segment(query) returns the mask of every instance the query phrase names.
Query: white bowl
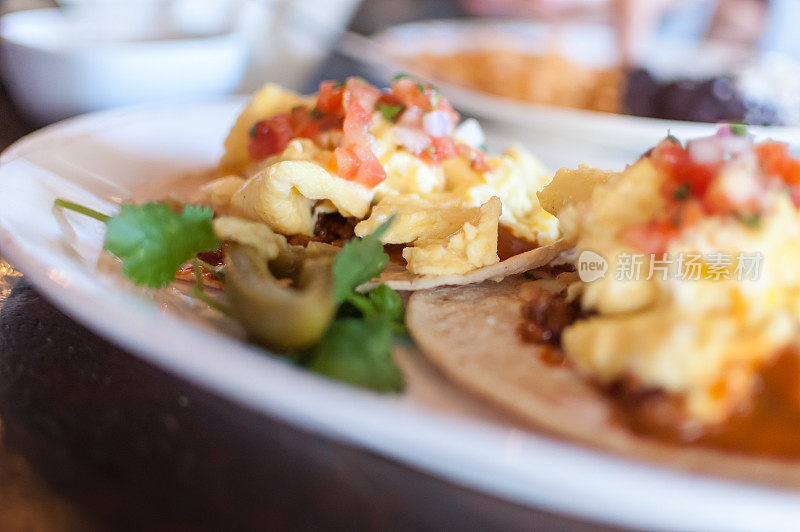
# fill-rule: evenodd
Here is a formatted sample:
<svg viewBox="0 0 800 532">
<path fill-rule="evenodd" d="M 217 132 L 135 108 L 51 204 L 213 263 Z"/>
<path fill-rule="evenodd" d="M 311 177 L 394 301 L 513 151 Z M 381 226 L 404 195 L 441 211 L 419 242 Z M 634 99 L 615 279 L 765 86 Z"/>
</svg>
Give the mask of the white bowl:
<svg viewBox="0 0 800 532">
<path fill-rule="evenodd" d="M 0 56 L 3 79 L 13 99 L 27 118 L 38 125 L 91 111 L 147 102 L 194 99 L 232 93 L 238 89 L 246 67 L 248 51 L 246 43 L 235 32 L 204 36 L 179 34 L 163 38 L 143 34 L 137 39 L 128 34 L 124 40 L 112 40 L 108 35 L 92 36 L 90 25 L 59 9 L 42 9 L 9 14 L 0 18 Z"/>
</svg>

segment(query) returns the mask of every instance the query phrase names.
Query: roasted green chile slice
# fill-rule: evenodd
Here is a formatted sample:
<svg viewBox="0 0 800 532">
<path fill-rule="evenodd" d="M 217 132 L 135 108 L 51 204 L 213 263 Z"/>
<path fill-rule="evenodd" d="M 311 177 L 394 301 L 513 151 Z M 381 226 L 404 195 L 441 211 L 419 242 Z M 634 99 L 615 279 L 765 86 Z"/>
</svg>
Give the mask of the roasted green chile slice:
<svg viewBox="0 0 800 532">
<path fill-rule="evenodd" d="M 232 313 L 254 341 L 269 348 L 284 351 L 307 348 L 315 344 L 323 334 L 333 319 L 337 306 L 332 297 L 333 290 L 332 253 L 305 252 L 300 254 L 283 253 L 268 262 L 251 246 L 230 241 L 226 252 L 225 287 Z"/>
</svg>

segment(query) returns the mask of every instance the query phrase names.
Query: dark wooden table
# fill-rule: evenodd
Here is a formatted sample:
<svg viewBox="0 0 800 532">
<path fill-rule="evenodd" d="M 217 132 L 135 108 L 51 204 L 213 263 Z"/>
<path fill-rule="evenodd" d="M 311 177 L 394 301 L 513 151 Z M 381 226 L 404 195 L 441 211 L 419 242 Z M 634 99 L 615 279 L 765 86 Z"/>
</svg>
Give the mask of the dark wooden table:
<svg viewBox="0 0 800 532">
<path fill-rule="evenodd" d="M 597 530 L 596 527 L 516 505 L 466 489 L 358 448 L 315 435 L 233 404 L 144 362 L 89 332 L 45 301 L 13 268 L 0 260 L 0 446 L 0 531 L 30 530 L 41 531 L 126 529 L 143 530 L 392 529 L 396 530 L 477 529 Z M 0 92 L 0 147 L 4 147 L 31 129 L 16 113 L 5 92 Z M 357 66 L 335 57 L 318 77 L 341 77 L 340 73 L 359 73 Z M 428 8 L 420 16 L 442 14 Z M 375 29 L 362 22 L 362 30 Z M 436 3 L 406 2 L 426 6 Z M 375 20 L 367 9 L 366 20 Z"/>
</svg>

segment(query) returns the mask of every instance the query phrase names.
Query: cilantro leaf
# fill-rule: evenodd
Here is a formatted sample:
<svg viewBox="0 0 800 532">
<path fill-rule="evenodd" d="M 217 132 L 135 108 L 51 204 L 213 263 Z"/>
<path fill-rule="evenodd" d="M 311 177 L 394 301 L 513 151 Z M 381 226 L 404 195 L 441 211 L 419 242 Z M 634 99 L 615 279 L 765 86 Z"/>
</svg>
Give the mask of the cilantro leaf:
<svg viewBox="0 0 800 532">
<path fill-rule="evenodd" d="M 350 317 L 362 317 L 366 319 L 381 319 L 386 320 L 393 324 L 394 332 L 399 335 L 408 335 L 404 320 L 404 309 L 401 296 L 396 291 L 385 285 L 379 285 L 366 296 L 353 292 L 347 296 L 346 300 L 340 305 L 337 315 L 339 318 Z"/>
<path fill-rule="evenodd" d="M 383 103 L 378 103 L 377 107 L 384 119 L 390 122 L 394 122 L 397 118 L 400 113 L 405 109 L 405 105 L 391 105 Z"/>
<path fill-rule="evenodd" d="M 368 298 L 376 312 L 384 316 L 393 321 L 398 321 L 402 323 L 404 314 L 403 304 L 401 296 L 394 290 L 385 285 L 379 285 L 368 294 Z"/>
<path fill-rule="evenodd" d="M 432 108 L 435 109 L 439 104 L 441 100 L 441 94 L 438 89 L 434 88 L 431 90 L 433 91 L 430 98 Z"/>
<path fill-rule="evenodd" d="M 104 248 L 123 261 L 123 271 L 136 284 L 145 284 L 151 287 L 166 286 L 175 279 L 176 272 L 182 264 L 199 253 L 216 249 L 219 243 L 213 232 L 211 209 L 195 206 L 186 206 L 182 212 L 177 214 L 167 205 L 156 203 L 149 203 L 142 205 L 124 204 L 119 214 L 106 221 L 107 230 Z"/>
<path fill-rule="evenodd" d="M 336 320 L 329 328 L 321 341 L 308 352 L 309 361 L 306 366 L 313 371 L 344 382 L 382 392 L 399 391 L 403 386 L 403 378 L 392 357 L 393 335 L 393 324 L 387 319 L 367 319 L 345 318 Z"/>
<path fill-rule="evenodd" d="M 747 123 L 736 122 L 730 124 L 730 130 L 732 134 L 740 136 L 747 136 L 748 132 L 747 131 Z"/>
<path fill-rule="evenodd" d="M 689 183 L 683 183 L 682 185 L 674 190 L 673 195 L 674 198 L 680 200 L 685 199 L 689 197 L 691 191 Z"/>
<path fill-rule="evenodd" d="M 760 225 L 761 221 L 761 215 L 758 213 L 738 213 L 736 216 L 739 220 L 742 223 L 746 226 L 752 228 L 756 228 Z"/>
<path fill-rule="evenodd" d="M 679 139 L 675 136 L 671 134 L 670 130 L 668 129 L 667 133 L 668 133 L 665 139 L 671 143 L 681 145 L 681 143 Z"/>
<path fill-rule="evenodd" d="M 383 251 L 383 246 L 380 240 L 381 235 L 385 233 L 393 220 L 389 219 L 378 227 L 373 233 L 363 238 L 356 238 L 344 244 L 343 248 L 337 255 L 333 266 L 334 282 L 333 299 L 338 303 L 345 302 L 358 286 L 377 276 L 382 272 L 389 260 L 389 256 Z"/>
<path fill-rule="evenodd" d="M 382 392 L 400 391 L 403 386 L 403 377 L 392 357 L 393 338 L 395 334 L 407 334 L 404 324 L 404 310 L 402 300 L 399 294 L 385 285 L 380 285 L 365 296 L 356 292 L 358 286 L 379 275 L 390 258 L 384 252 L 380 237 L 388 228 L 393 219 L 390 219 L 365 238 L 349 241 L 338 254 L 333 266 L 334 282 L 334 298 L 340 305 L 337 317 L 317 344 L 296 357 L 298 361 L 313 371 L 344 382 Z"/>
</svg>

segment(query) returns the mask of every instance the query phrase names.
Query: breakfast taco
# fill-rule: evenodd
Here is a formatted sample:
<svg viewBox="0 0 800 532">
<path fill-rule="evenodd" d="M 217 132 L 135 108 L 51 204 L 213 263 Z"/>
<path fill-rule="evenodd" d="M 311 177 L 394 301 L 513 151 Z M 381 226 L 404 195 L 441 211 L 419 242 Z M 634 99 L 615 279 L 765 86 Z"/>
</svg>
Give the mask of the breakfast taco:
<svg viewBox="0 0 800 532">
<path fill-rule="evenodd" d="M 354 76 L 344 82 L 324 81 L 315 96 L 301 96 L 270 83 L 258 92 L 237 119 L 226 140 L 220 168 L 226 175 L 203 185 L 192 202 L 209 206 L 219 215 L 229 215 L 261 223 L 293 244 L 304 246 L 313 241 L 337 245 L 372 233 L 388 219 L 394 220 L 380 238 L 393 260 L 379 281 L 404 291 L 447 284 L 464 284 L 502 278 L 548 262 L 564 247 L 559 238 L 556 218 L 541 208 L 536 195 L 550 176 L 532 155 L 519 146 L 511 146 L 502 156 L 487 155 L 482 130 L 474 118 L 459 123 L 459 116 L 437 89 L 400 74 L 389 90 L 381 90 Z"/>
<path fill-rule="evenodd" d="M 670 136 L 621 173 L 605 172 L 586 167 L 560 171 L 539 195 L 542 206 L 558 218 L 565 237 L 576 248 L 556 264 L 494 284 L 441 288 L 413 294 L 407 312 L 407 326 L 420 348 L 443 372 L 464 386 L 546 430 L 609 450 L 702 471 L 800 486 L 800 356 L 797 344 L 800 327 L 800 278 L 795 271 L 800 252 L 800 162 L 789 154 L 787 145 L 771 141 L 756 144 L 741 126 L 724 126 L 713 136 L 682 143 Z"/>
<path fill-rule="evenodd" d="M 360 78 L 323 82 L 315 96 L 301 96 L 268 83 L 239 114 L 225 141 L 219 172 L 197 184 L 197 176 L 175 181 L 167 200 L 146 203 L 124 202 L 117 213 L 103 213 L 60 197 L 53 205 L 97 219 L 106 225 L 104 248 L 108 262 L 136 284 L 176 292 L 196 310 L 210 310 L 218 324 L 294 364 L 344 382 L 382 392 L 402 391 L 404 378 L 392 355 L 395 338 L 406 336 L 403 299 L 397 291 L 496 280 L 543 265 L 558 255 L 563 246 L 555 216 L 543 210 L 536 195 L 550 177 L 532 155 L 513 145 L 500 157 L 486 154 L 481 127 L 473 120 L 463 121 L 436 89 L 401 75 L 383 92 Z"/>
</svg>

